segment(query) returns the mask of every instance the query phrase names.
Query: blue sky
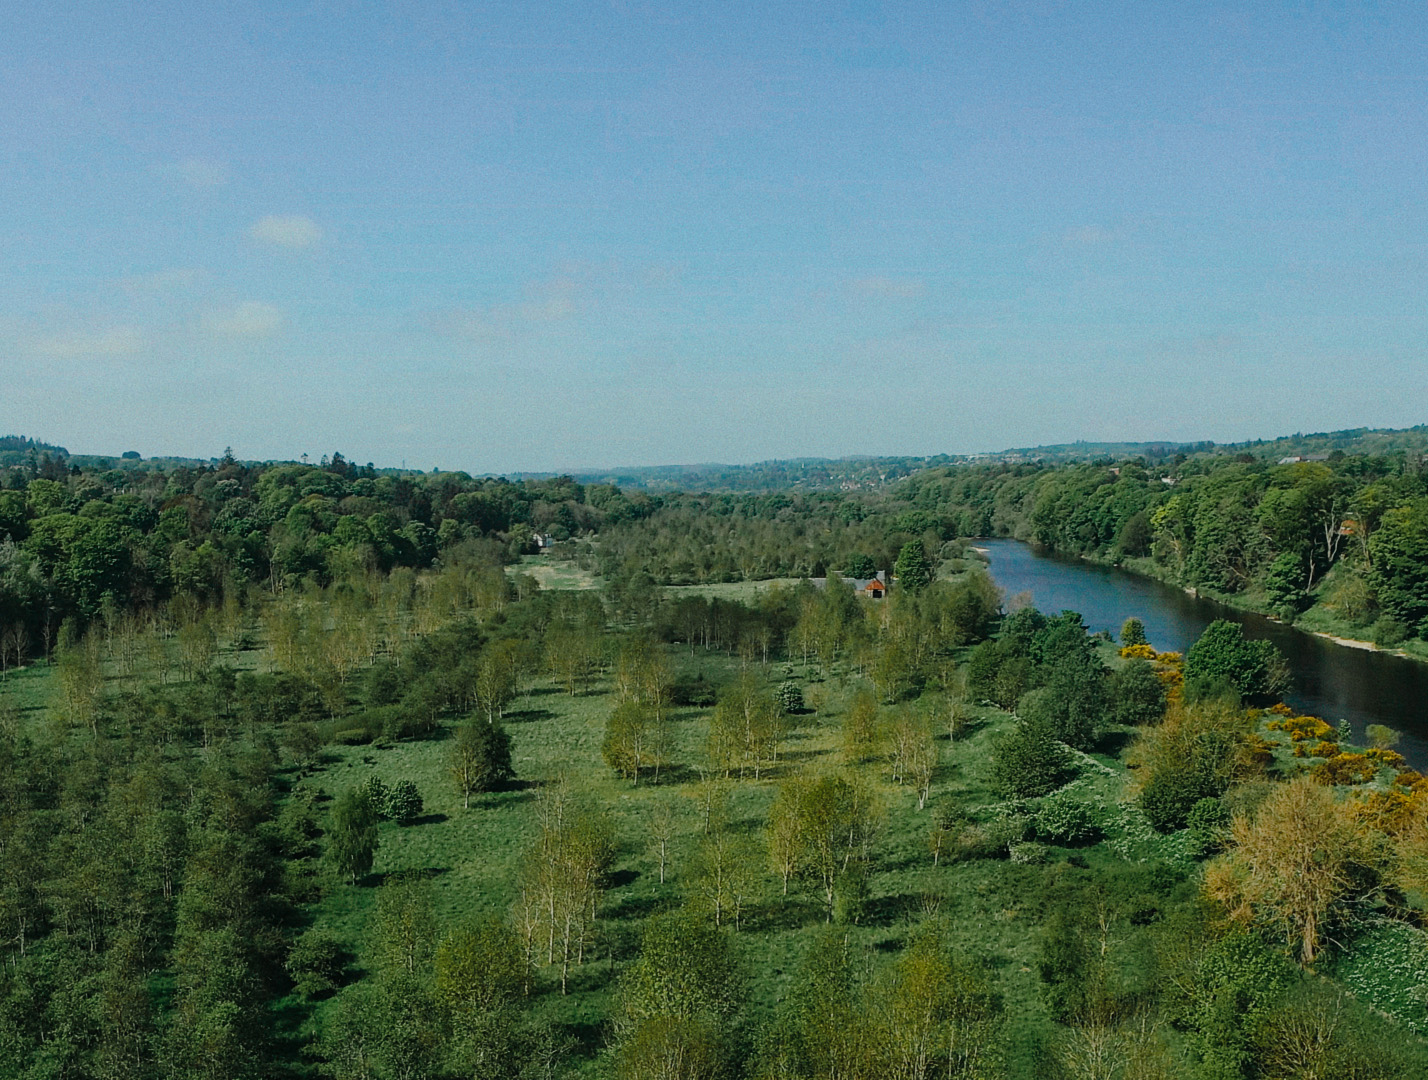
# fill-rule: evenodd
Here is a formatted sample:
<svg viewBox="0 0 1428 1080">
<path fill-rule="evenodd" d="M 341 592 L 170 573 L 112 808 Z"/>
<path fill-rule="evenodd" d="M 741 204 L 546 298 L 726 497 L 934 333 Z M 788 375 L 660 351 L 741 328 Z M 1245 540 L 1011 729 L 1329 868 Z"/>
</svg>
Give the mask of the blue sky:
<svg viewBox="0 0 1428 1080">
<path fill-rule="evenodd" d="M 963 452 L 1078 439 L 1235 439 L 1364 425 L 1403 426 L 1428 420 L 1428 13 L 1423 4 L 858 4 L 62 3 L 0 5 L 0 430 L 60 441 L 73 451 L 314 458 L 337 449 L 358 461 L 487 472 L 821 455 Z"/>
</svg>

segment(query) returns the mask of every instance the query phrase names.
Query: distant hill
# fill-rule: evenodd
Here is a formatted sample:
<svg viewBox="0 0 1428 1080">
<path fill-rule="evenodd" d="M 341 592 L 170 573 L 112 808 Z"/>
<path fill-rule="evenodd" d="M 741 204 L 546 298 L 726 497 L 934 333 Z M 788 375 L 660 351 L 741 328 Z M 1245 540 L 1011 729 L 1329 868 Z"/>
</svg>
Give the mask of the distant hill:
<svg viewBox="0 0 1428 1080">
<path fill-rule="evenodd" d="M 615 484 L 619 487 L 650 492 L 751 492 L 775 490 L 866 490 L 884 487 L 921 469 L 964 462 L 969 459 L 954 454 L 923 457 L 852 457 L 839 459 L 809 458 L 773 460 L 745 465 L 716 464 L 637 467 L 579 471 L 572 474 L 578 482 Z M 555 475 L 548 473 L 518 474 L 522 478 L 541 479 Z"/>
<path fill-rule="evenodd" d="M 1049 465 L 1142 458 L 1149 464 L 1198 455 L 1247 454 L 1262 460 L 1344 454 L 1428 454 L 1428 424 L 1404 429 L 1348 429 L 1342 431 L 1291 435 L 1236 443 L 1152 441 L 1098 442 L 1078 441 L 973 454 L 918 456 L 854 456 L 842 458 L 791 458 L 739 465 L 715 463 L 587 469 L 571 473 L 529 472 L 507 474 L 510 478 L 537 481 L 567 474 L 584 484 L 608 484 L 654 494 L 675 492 L 866 491 L 883 489 L 921 470 L 952 465 L 1037 462 Z M 84 468 L 102 470 L 114 468 L 167 469 L 218 465 L 221 459 L 172 457 L 147 458 L 99 455 L 70 455 L 66 448 L 23 436 L 0 436 L 0 467 L 24 464 L 30 452 Z M 398 475 L 416 471 L 379 466 L 377 474 Z"/>
</svg>

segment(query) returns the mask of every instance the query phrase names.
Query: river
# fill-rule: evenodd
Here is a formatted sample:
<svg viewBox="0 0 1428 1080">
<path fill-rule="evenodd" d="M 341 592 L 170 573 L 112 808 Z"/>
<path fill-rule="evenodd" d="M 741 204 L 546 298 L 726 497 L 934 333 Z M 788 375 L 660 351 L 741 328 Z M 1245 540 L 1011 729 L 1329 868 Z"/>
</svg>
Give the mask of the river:
<svg viewBox="0 0 1428 1080">
<path fill-rule="evenodd" d="M 1144 622 L 1148 639 L 1160 651 L 1185 651 L 1211 621 L 1220 617 L 1241 623 L 1247 637 L 1272 641 L 1288 659 L 1295 685 L 1286 702 L 1302 712 L 1319 716 L 1334 724 L 1346 718 L 1360 738 L 1366 725 L 1379 722 L 1399 730 L 1403 738 L 1398 748 L 1415 768 L 1428 771 L 1428 664 L 1372 651 L 1347 647 L 1251 613 L 1241 612 L 1208 599 L 1192 597 L 1180 589 L 1118 569 L 1077 560 L 1045 555 L 1016 540 L 997 539 L 974 541 L 988 553 L 991 575 L 1009 599 L 1029 592 L 1032 604 L 1048 614 L 1068 609 L 1080 612 L 1091 631 L 1107 629 L 1118 635 L 1123 620 L 1134 615 Z"/>
</svg>

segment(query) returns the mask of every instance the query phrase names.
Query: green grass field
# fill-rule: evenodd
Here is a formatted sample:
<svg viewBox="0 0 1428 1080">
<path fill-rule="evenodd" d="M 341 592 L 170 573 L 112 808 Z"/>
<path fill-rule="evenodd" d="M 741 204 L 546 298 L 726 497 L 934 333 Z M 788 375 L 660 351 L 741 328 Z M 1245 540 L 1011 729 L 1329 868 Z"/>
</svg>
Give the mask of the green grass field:
<svg viewBox="0 0 1428 1080">
<path fill-rule="evenodd" d="M 684 903 L 702 830 L 695 796 L 710 710 L 675 708 L 670 763 L 659 784 L 620 780 L 602 760 L 599 746 L 616 699 L 608 678 L 573 696 L 543 678 L 506 712 L 517 782 L 508 790 L 477 797 L 466 810 L 445 766 L 452 723 L 423 739 L 326 747 L 318 765 L 303 772 L 288 768 L 294 795 L 309 790 L 330 798 L 375 776 L 389 783 L 413 780 L 424 798 L 425 814 L 412 825 L 383 822 L 373 871 L 355 886 L 335 882 L 302 913 L 305 920 L 338 936 L 358 962 L 352 978 L 361 978 L 381 882 L 403 871 L 420 871 L 432 879 L 437 921 L 445 929 L 472 918 L 507 915 L 516 899 L 521 868 L 537 835 L 536 796 L 541 787 L 563 779 L 614 828 L 619 849 L 599 913 L 595 945 L 562 996 L 554 969 L 538 971 L 531 1013 L 558 1025 L 576 1040 L 575 1068 L 581 1076 L 603 1074 L 620 971 L 638 952 L 642 924 L 649 915 Z M 1098 842 L 1074 848 L 1049 847 L 1040 863 L 981 857 L 933 864 L 928 840 L 935 813 L 951 804 L 983 822 L 1020 809 L 1002 803 L 989 778 L 992 743 L 1015 722 L 1007 712 L 978 706 L 960 739 L 938 738 L 940 764 L 928 804 L 920 810 L 913 789 L 892 784 L 880 763 L 855 766 L 874 786 L 886 812 L 872 860 L 869 895 L 857 924 L 843 928 L 869 970 L 891 962 L 915 925 L 936 917 L 959 950 L 984 964 L 1006 1006 L 1009 1077 L 1038 1076 L 1037 1046 L 1058 1036 L 1043 998 L 1037 967 L 1043 925 L 1061 895 L 1100 874 L 1138 890 L 1136 873 L 1170 875 L 1183 897 L 1194 892 L 1196 865 L 1187 850 L 1188 834 L 1158 835 L 1142 815 L 1118 749 L 1130 742 L 1131 730 L 1111 730 L 1095 754 L 1078 754 L 1069 792 L 1092 808 L 1103 834 Z M 796 773 L 843 768 L 840 725 L 853 694 L 867 684 L 847 672 L 828 679 L 801 665 L 775 663 L 751 668 L 770 690 L 788 677 L 819 696 L 819 711 L 796 715 L 774 771 L 734 784 L 728 824 L 759 852 L 760 883 L 733 942 L 748 980 L 744 1016 L 753 1031 L 771 1017 L 824 924 L 823 899 L 813 886 L 795 883 L 787 897 L 762 854 L 764 822 L 781 780 Z M 0 693 L 27 726 L 46 722 L 55 670 L 42 664 L 6 674 Z M 739 677 L 740 661 L 723 653 L 677 646 L 667 654 L 682 679 L 700 675 L 717 685 Z M 663 884 L 649 827 L 652 809 L 663 802 L 676 807 L 680 823 Z M 294 997 L 278 1002 L 278 1011 L 306 1040 L 316 1035 L 337 998 L 307 1004 Z M 223 648 L 218 661 L 242 668 L 267 667 L 263 652 Z M 708 596 L 724 589 L 744 600 L 766 583 L 695 587 Z M 1342 964 L 1363 981 L 1376 969 L 1356 960 L 1351 950 Z M 1375 991 L 1375 1001 L 1396 1002 L 1396 984 Z M 1125 923 L 1116 934 L 1143 942 L 1143 932 Z"/>
<path fill-rule="evenodd" d="M 621 780 L 600 760 L 600 741 L 614 700 L 606 685 L 572 697 L 551 685 L 540 685 L 507 715 L 519 789 L 477 798 L 466 811 L 443 766 L 447 736 L 387 746 L 337 747 L 303 784 L 334 794 L 375 774 L 387 782 L 414 780 L 424 796 L 427 816 L 413 826 L 384 823 L 372 877 L 358 887 L 338 886 L 309 913 L 361 955 L 378 891 L 371 884 L 400 871 L 424 871 L 433 878 L 439 916 L 446 926 L 473 916 L 505 914 L 515 899 L 519 868 L 536 835 L 534 788 L 563 777 L 615 827 L 620 851 L 603 904 L 596 956 L 574 975 L 569 996 L 560 996 L 553 971 L 542 973 L 534 1011 L 583 1035 L 582 1058 L 592 1070 L 604 1047 L 603 1024 L 614 1008 L 614 975 L 637 951 L 642 920 L 649 914 L 681 903 L 702 827 L 692 798 L 708 720 L 707 710 L 676 709 L 672 767 L 659 785 Z M 977 810 L 999 802 L 988 781 L 986 764 L 992 739 L 1012 722 L 1008 713 L 981 708 L 964 739 L 940 739 L 942 763 L 928 806 L 920 811 L 912 788 L 891 785 L 881 765 L 859 767 L 875 782 L 887 814 L 876 849 L 865 917 L 847 932 L 872 966 L 894 957 L 911 926 L 934 914 L 951 926 L 958 945 L 993 970 L 1021 1046 L 1052 1030 L 1040 998 L 1034 968 L 1048 885 L 1069 872 L 1071 851 L 1056 852 L 1046 865 L 1020 865 L 1000 859 L 933 864 L 927 840 L 936 808 L 948 801 Z M 822 897 L 799 884 L 784 898 L 779 877 L 766 868 L 759 893 L 735 939 L 749 977 L 748 1018 L 756 1025 L 771 1016 L 824 920 Z M 824 685 L 827 701 L 820 714 L 798 716 L 776 771 L 764 778 L 739 782 L 730 803 L 730 826 L 762 847 L 762 828 L 780 779 L 795 772 L 840 766 L 839 723 L 858 680 L 834 680 Z M 1127 775 L 1114 758 L 1082 756 L 1074 787 L 1102 810 L 1105 842 L 1083 853 L 1095 862 L 1186 861 L 1178 841 L 1155 834 L 1128 798 Z M 667 881 L 659 884 L 656 853 L 647 828 L 651 808 L 662 800 L 679 807 L 682 828 L 672 847 Z M 739 663 L 721 654 L 672 650 L 671 659 L 685 671 L 719 682 L 735 677 Z M 783 665 L 755 669 L 772 686 L 784 679 Z"/>
<path fill-rule="evenodd" d="M 566 589 L 585 590 L 599 587 L 599 579 L 593 572 L 581 569 L 575 562 L 555 559 L 547 555 L 525 555 L 509 572 L 513 574 L 527 574 L 536 579 L 542 589 Z"/>
<path fill-rule="evenodd" d="M 681 586 L 665 586 L 664 591 L 674 599 L 682 595 L 692 595 L 751 603 L 762 593 L 775 586 L 790 588 L 798 584 L 801 579 L 793 578 L 773 578 L 768 579 Z"/>
</svg>

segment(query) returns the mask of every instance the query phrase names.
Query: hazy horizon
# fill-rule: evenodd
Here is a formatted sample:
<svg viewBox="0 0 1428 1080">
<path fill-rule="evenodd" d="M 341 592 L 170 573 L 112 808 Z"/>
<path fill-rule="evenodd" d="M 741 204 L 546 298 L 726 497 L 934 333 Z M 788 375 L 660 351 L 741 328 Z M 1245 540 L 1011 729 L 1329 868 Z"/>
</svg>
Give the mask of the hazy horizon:
<svg viewBox="0 0 1428 1080">
<path fill-rule="evenodd" d="M 355 460 L 501 473 L 667 464 L 983 452 L 1155 431 L 1161 441 L 1244 441 L 1274 431 L 1410 426 L 1428 415 L 1424 341 L 1428 341 L 1428 14 L 1421 7 L 1347 16 L 1285 4 L 1179 9 L 1026 5 L 652 6 L 400 10 L 155 4 L 136 12 L 88 1 L 0 12 L 3 202 L 0 206 L 0 426 L 75 447 L 111 446 L 152 455 L 293 458 L 340 450 Z"/>
<path fill-rule="evenodd" d="M 1168 439 L 1146 438 L 1088 439 L 1076 438 L 1063 442 L 957 451 L 942 450 L 921 454 L 875 454 L 854 452 L 840 455 L 790 455 L 742 460 L 662 461 L 643 463 L 573 463 L 553 468 L 514 468 L 499 470 L 438 465 L 426 468 L 410 461 L 397 462 L 367 461 L 345 452 L 341 445 L 319 453 L 308 452 L 268 457 L 252 457 L 230 446 L 236 460 L 257 463 L 299 463 L 316 464 L 337 452 L 354 465 L 372 464 L 379 470 L 405 470 L 413 472 L 463 472 L 477 476 L 520 476 L 613 474 L 618 472 L 662 469 L 745 468 L 777 463 L 894 460 L 907 458 L 960 457 L 993 457 L 1004 454 L 1081 445 L 1192 445 L 1209 442 L 1218 447 L 1263 443 L 1364 429 L 1363 425 L 1327 431 L 1262 434 L 1224 442 L 1211 439 Z M 32 433 L 2 432 L 63 448 L 72 457 L 118 457 L 126 451 L 138 452 L 142 460 L 161 459 L 205 461 L 218 460 L 223 453 L 147 453 L 137 446 L 126 446 L 121 450 L 78 449 L 63 442 Z"/>
</svg>

